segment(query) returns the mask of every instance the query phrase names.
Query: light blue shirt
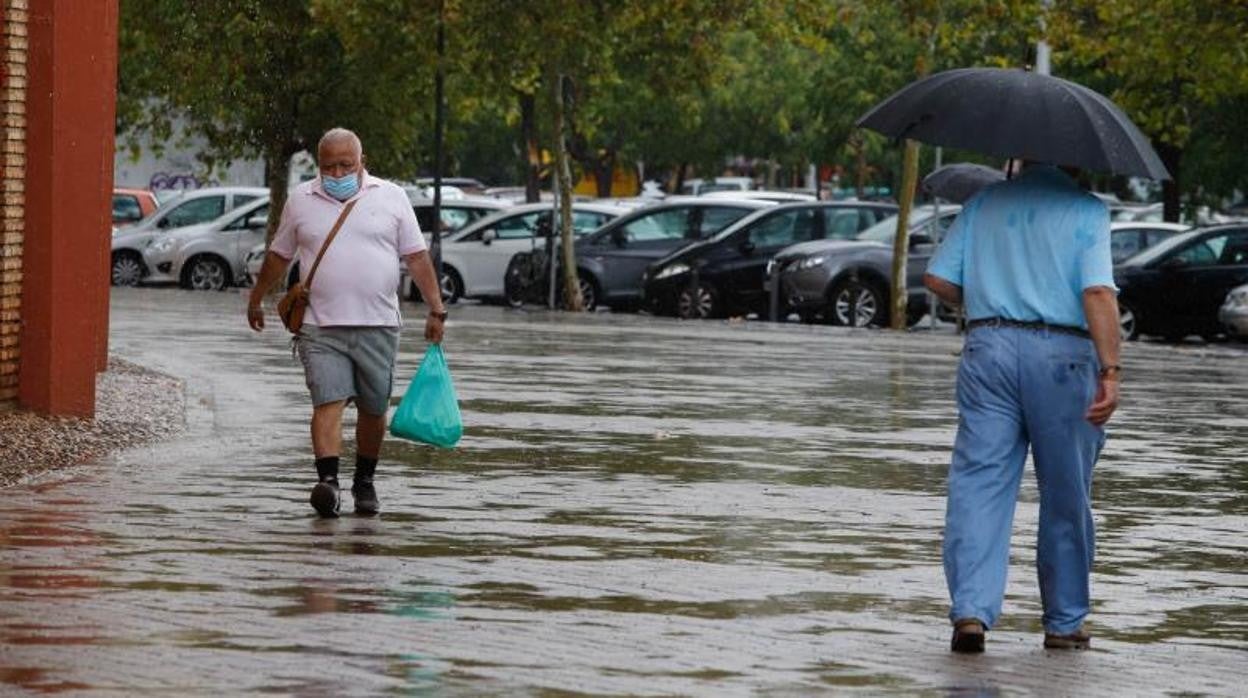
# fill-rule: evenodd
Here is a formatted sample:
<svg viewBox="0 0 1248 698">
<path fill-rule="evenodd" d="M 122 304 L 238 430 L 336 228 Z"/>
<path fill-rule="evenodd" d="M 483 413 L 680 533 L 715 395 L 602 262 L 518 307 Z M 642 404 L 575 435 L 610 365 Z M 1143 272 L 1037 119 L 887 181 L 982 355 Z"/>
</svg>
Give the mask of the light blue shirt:
<svg viewBox="0 0 1248 698">
<path fill-rule="evenodd" d="M 995 317 L 1087 328 L 1081 292 L 1098 285 L 1117 290 L 1114 284 L 1108 209 L 1100 200 L 1080 189 L 1074 181 L 1054 166 L 1030 165 L 1017 178 L 988 187 L 969 201 L 951 227 L 926 271 L 961 287 L 968 320 Z"/>
</svg>

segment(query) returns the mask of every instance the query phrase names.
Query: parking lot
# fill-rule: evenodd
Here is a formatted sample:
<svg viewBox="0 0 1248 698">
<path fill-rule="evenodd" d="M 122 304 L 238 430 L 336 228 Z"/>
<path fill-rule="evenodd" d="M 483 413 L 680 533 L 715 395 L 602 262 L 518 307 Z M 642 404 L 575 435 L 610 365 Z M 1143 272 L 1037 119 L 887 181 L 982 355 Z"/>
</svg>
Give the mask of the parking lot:
<svg viewBox="0 0 1248 698">
<path fill-rule="evenodd" d="M 186 381 L 188 430 L 180 439 L 135 450 L 5 493 L 24 506 L 0 510 L 1 680 L 8 690 L 218 695 L 258 691 L 320 695 L 411 693 L 419 695 L 784 695 L 891 691 L 957 695 L 1239 693 L 1248 641 L 1248 459 L 1245 345 L 1129 343 L 1124 350 L 1124 403 L 1113 423 L 1094 489 L 1100 543 L 1093 579 L 1092 652 L 1065 655 L 1042 650 L 1033 551 L 1037 513 L 1034 480 L 1026 479 L 1015 525 L 1014 558 L 1003 620 L 982 658 L 950 655 L 940 549 L 945 471 L 956 423 L 952 388 L 960 341 L 949 328 L 908 332 L 728 321 L 679 321 L 638 315 L 553 313 L 466 304 L 453 305 L 445 346 L 464 412 L 466 436 L 454 452 L 390 441 L 379 470 L 382 517 L 317 520 L 305 501 L 312 479 L 303 376 L 274 317 L 263 336 L 245 328 L 243 295 L 159 289 L 113 289 L 111 352 Z M 410 307 L 398 373 L 404 385 L 421 354 L 419 307 Z"/>
</svg>

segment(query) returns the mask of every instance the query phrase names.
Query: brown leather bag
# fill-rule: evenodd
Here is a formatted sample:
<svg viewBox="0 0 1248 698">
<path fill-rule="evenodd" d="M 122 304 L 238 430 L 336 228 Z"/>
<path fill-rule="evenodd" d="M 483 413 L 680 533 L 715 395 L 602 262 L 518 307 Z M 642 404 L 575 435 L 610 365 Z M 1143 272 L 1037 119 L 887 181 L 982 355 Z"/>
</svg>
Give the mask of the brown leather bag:
<svg viewBox="0 0 1248 698">
<path fill-rule="evenodd" d="M 296 335 L 300 332 L 303 322 L 303 318 L 310 299 L 310 285 L 323 256 L 358 200 L 353 200 L 345 206 L 323 244 L 312 266 L 304 280 L 293 284 L 279 301 L 277 305 L 277 312 L 283 324 L 287 330 Z"/>
</svg>

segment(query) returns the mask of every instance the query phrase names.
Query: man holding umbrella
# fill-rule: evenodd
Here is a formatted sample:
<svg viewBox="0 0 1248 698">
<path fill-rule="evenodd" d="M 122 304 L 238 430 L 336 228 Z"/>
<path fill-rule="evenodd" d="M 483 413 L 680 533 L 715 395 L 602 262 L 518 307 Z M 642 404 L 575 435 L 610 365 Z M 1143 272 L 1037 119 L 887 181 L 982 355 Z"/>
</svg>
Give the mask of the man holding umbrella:
<svg viewBox="0 0 1248 698">
<path fill-rule="evenodd" d="M 998 620 L 1005 586 L 1011 522 L 1029 444 L 1032 451 L 1041 498 L 1037 561 L 1044 612 L 1046 648 L 1086 648 L 1091 640 L 1081 624 L 1089 609 L 1089 575 L 1093 557 L 1094 529 L 1091 511 L 1091 475 L 1105 438 L 1103 428 L 1117 406 L 1119 393 L 1118 318 L 1110 243 L 1109 216 L 1103 202 L 1080 190 L 1066 174 L 1051 165 L 1029 164 L 1016 179 L 989 187 L 971 200 L 951 228 L 928 269 L 925 284 L 945 302 L 965 305 L 968 333 L 958 376 L 959 427 L 950 469 L 944 552 L 955 629 L 952 646 L 955 651 L 983 651 L 985 629 Z"/>
<path fill-rule="evenodd" d="M 1163 179 L 1169 175 L 1145 137 L 1110 100 L 1082 86 L 1053 77 L 1019 70 L 961 69 L 939 73 L 907 86 L 868 112 L 858 123 L 888 135 L 1028 161 L 1020 177 L 987 187 L 968 201 L 927 269 L 926 286 L 948 303 L 964 305 L 969 328 L 956 383 L 960 418 L 950 470 L 943 554 L 954 628 L 951 649 L 961 652 L 983 652 L 986 632 L 999 618 L 1006 582 L 1013 515 L 1028 449 L 1032 452 L 1040 493 L 1037 563 L 1047 649 L 1086 649 L 1091 643 L 1083 624 L 1090 607 L 1089 582 L 1094 546 L 1091 494 L 1092 471 L 1105 439 L 1104 427 L 1118 405 L 1120 380 L 1118 319 L 1107 208 L 1053 164 Z"/>
</svg>

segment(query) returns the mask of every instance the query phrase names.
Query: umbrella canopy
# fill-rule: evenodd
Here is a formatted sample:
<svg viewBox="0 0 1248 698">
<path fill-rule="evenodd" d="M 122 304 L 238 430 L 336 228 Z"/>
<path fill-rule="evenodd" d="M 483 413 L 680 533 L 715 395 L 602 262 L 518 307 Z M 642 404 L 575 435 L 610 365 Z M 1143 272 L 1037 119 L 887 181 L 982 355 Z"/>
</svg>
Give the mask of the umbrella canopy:
<svg viewBox="0 0 1248 698">
<path fill-rule="evenodd" d="M 958 204 L 964 203 L 985 187 L 1005 179 L 1005 174 L 1000 170 L 973 163 L 955 163 L 940 167 L 929 174 L 922 180 L 923 189 L 930 194 Z"/>
<path fill-rule="evenodd" d="M 1158 180 L 1171 178 L 1147 138 L 1111 100 L 1093 90 L 1059 78 L 1017 69 L 970 68 L 946 71 L 916 81 L 879 103 L 858 120 L 858 125 L 895 138 L 908 138 L 935 145 L 966 149 L 1003 158 L 1019 158 Z"/>
</svg>

